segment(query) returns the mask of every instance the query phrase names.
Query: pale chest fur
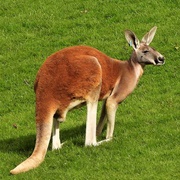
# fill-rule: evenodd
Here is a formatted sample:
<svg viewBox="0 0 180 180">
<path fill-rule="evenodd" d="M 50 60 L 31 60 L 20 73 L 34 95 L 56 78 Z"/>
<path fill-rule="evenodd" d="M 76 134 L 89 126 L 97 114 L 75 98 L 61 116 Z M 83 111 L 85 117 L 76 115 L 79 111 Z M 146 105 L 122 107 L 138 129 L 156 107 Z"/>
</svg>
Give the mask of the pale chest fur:
<svg viewBox="0 0 180 180">
<path fill-rule="evenodd" d="M 143 69 L 141 65 L 137 63 L 138 64 L 135 64 L 131 62 L 128 62 L 123 65 L 123 68 L 121 64 L 121 68 L 123 69 L 122 73 L 117 80 L 115 86 L 111 95 L 111 96 L 114 100 L 114 97 L 118 103 L 122 102 L 135 88 L 137 84 L 139 79 L 143 73 Z"/>
</svg>

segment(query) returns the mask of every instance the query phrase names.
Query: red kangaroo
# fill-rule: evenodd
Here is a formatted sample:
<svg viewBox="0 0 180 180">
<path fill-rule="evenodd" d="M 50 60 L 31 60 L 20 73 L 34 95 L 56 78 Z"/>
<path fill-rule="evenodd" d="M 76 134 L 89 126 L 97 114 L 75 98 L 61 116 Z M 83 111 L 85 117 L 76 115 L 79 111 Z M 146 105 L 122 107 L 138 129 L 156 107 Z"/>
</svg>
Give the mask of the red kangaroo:
<svg viewBox="0 0 180 180">
<path fill-rule="evenodd" d="M 59 136 L 59 122 L 65 121 L 67 112 L 75 107 L 86 103 L 87 107 L 87 116 L 86 129 L 85 146 L 95 146 L 112 139 L 115 122 L 115 116 L 118 105 L 133 91 L 137 84 L 138 80 L 143 73 L 143 70 L 146 64 L 159 65 L 163 65 L 165 61 L 163 56 L 149 45 L 153 39 L 156 32 L 157 27 L 154 27 L 142 38 L 141 43 L 132 31 L 128 30 L 125 31 L 125 37 L 129 44 L 133 49 L 132 55 L 128 61 L 122 61 L 114 59 L 94 48 L 86 46 L 76 46 L 63 49 L 51 55 L 47 59 L 38 71 L 34 87 L 36 95 L 36 128 L 37 132 L 35 148 L 31 156 L 14 169 L 10 171 L 13 174 L 29 171 L 31 169 L 36 168 L 44 160 L 50 140 L 52 127 L 53 127 L 52 142 L 52 149 L 58 149 L 62 147 Z M 100 100 L 104 100 L 100 120 L 96 129 L 96 120 L 98 101 Z M 98 142 L 96 140 L 96 135 L 100 135 L 107 119 L 107 132 L 105 140 Z"/>
</svg>

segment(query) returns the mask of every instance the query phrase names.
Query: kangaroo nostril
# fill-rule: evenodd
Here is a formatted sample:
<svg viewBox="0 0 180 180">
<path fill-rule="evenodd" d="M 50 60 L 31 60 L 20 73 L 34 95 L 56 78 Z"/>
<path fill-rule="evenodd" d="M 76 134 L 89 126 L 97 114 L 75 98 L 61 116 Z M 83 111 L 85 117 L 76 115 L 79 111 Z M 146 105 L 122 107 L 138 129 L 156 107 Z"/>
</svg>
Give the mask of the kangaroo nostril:
<svg viewBox="0 0 180 180">
<path fill-rule="evenodd" d="M 158 57 L 159 62 L 160 61 L 164 61 L 164 57 Z"/>
</svg>

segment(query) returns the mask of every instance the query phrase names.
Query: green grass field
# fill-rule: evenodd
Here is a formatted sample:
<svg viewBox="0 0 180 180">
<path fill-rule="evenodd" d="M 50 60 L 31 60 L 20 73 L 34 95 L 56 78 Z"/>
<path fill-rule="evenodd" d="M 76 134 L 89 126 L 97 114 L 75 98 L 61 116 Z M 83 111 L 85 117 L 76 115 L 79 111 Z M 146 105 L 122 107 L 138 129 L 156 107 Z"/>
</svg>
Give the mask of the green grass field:
<svg viewBox="0 0 180 180">
<path fill-rule="evenodd" d="M 1 0 L 0 7 L 0 123 L 0 179 L 28 179 L 39 180 L 44 179 L 103 180 L 175 180 L 180 179 L 180 115 L 179 111 L 180 95 L 180 2 L 176 0 L 143 1 L 123 0 L 58 0 L 52 1 L 46 0 Z M 61 150 L 51 152 L 51 143 L 45 160 L 37 169 L 15 176 L 10 175 L 9 171 L 25 159 L 32 153 L 35 142 L 35 97 L 33 89 L 33 85 L 37 71 L 47 56 L 64 47 L 82 44 L 92 46 L 115 58 L 125 60 L 129 58 L 132 51 L 125 40 L 124 33 L 125 29 L 133 30 L 140 38 L 155 25 L 159 27 L 157 33 L 151 45 L 166 57 L 166 65 L 159 67 L 147 66 L 145 72 L 136 89 L 119 107 L 117 112 L 114 139 L 110 142 L 97 147 L 85 148 L 84 144 L 86 113 L 86 107 L 70 112 L 65 123 L 61 124 L 61 139 L 65 144 Z M 105 137 L 105 130 L 100 139 Z M 98 114 L 100 114 L 100 102 Z"/>
</svg>

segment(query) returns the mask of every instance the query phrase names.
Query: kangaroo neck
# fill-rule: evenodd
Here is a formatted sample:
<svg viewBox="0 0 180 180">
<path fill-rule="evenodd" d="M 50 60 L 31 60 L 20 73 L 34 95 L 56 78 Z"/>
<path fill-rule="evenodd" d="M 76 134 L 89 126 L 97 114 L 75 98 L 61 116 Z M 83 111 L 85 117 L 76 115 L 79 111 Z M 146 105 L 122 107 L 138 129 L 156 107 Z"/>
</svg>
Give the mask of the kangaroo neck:
<svg viewBox="0 0 180 180">
<path fill-rule="evenodd" d="M 135 52 L 134 50 L 129 60 L 128 61 L 129 66 L 131 70 L 135 73 L 137 78 L 138 78 L 143 74 L 145 65 L 138 62 L 138 58 Z"/>
</svg>

